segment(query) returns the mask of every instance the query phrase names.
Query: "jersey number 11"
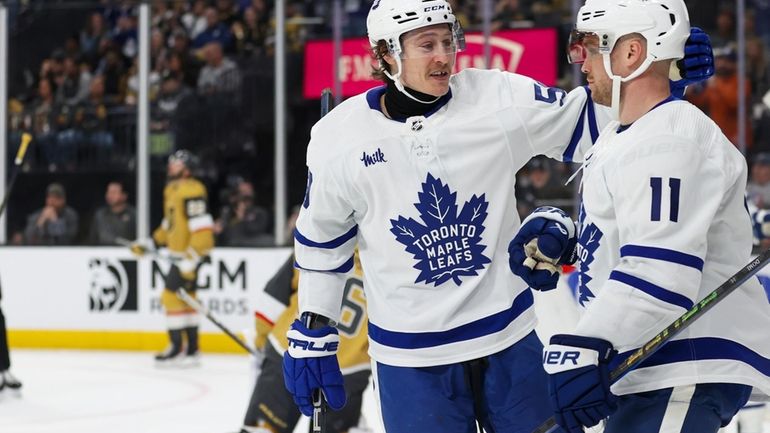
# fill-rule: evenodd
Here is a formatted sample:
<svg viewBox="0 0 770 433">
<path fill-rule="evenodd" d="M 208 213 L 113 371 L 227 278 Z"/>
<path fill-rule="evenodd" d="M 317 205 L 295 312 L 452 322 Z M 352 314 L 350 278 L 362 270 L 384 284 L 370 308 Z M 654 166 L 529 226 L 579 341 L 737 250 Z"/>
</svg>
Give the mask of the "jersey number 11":
<svg viewBox="0 0 770 433">
<path fill-rule="evenodd" d="M 650 184 L 652 192 L 651 221 L 661 221 L 661 205 L 663 198 L 663 179 L 659 177 L 650 177 Z M 668 183 L 670 194 L 669 220 L 673 222 L 678 222 L 679 204 L 680 197 L 681 179 L 677 178 L 669 178 Z"/>
</svg>

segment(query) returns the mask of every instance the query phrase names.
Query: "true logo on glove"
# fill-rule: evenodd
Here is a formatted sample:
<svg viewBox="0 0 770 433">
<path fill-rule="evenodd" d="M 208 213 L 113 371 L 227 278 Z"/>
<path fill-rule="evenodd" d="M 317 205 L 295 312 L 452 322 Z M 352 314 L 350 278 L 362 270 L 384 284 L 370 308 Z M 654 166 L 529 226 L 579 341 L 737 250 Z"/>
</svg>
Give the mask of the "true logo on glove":
<svg viewBox="0 0 770 433">
<path fill-rule="evenodd" d="M 315 346 L 315 342 L 311 341 L 305 341 L 291 338 L 287 338 L 288 342 L 290 346 L 302 350 L 317 352 L 326 352 L 335 353 L 338 349 L 339 342 L 328 342 L 323 345 L 324 346 L 318 347 Z"/>
<path fill-rule="evenodd" d="M 580 356 L 580 352 L 576 351 L 544 351 L 543 356 L 543 364 L 556 365 L 564 365 L 567 361 L 571 361 L 573 365 L 578 365 L 578 360 Z"/>
</svg>

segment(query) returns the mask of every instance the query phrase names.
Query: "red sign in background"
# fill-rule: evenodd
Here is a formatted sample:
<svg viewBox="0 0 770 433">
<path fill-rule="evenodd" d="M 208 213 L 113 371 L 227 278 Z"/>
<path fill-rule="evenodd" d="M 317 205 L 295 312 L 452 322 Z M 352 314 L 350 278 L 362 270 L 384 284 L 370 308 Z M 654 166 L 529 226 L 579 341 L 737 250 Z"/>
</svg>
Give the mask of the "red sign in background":
<svg viewBox="0 0 770 433">
<path fill-rule="evenodd" d="M 557 77 L 557 32 L 554 28 L 535 29 L 506 30 L 493 33 L 491 40 L 491 67 L 517 73 L 531 77 L 549 86 L 555 85 Z M 369 52 L 368 38 L 356 38 L 343 40 L 339 72 L 342 83 L 343 96 L 353 96 L 383 83 L 371 79 L 372 62 Z M 333 87 L 333 42 L 326 40 L 307 41 L 305 50 L 304 73 L 304 96 L 309 99 L 318 99 L 324 87 Z M 456 71 L 471 67 L 484 68 L 484 56 L 483 35 L 479 33 L 467 33 L 466 38 L 466 50 L 457 54 Z"/>
</svg>

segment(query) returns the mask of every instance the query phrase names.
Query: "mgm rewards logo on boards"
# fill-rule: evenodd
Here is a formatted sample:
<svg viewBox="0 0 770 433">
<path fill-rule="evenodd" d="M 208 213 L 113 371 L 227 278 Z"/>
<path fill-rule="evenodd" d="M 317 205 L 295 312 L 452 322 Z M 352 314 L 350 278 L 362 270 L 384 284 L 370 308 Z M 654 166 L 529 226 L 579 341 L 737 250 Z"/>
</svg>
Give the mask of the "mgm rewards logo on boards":
<svg viewBox="0 0 770 433">
<path fill-rule="evenodd" d="M 134 312 L 138 310 L 137 269 L 136 260 L 120 260 L 112 258 L 91 258 L 88 264 L 90 277 L 89 300 L 89 310 L 96 312 L 121 311 L 130 311 Z"/>
</svg>

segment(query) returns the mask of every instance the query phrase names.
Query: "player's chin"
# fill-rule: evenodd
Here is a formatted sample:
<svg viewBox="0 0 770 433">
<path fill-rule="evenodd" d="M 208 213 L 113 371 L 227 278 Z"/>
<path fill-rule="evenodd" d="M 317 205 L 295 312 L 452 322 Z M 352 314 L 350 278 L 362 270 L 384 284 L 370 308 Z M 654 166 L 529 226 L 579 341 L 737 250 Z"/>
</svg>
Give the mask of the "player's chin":
<svg viewBox="0 0 770 433">
<path fill-rule="evenodd" d="M 426 92 L 434 96 L 439 97 L 444 95 L 448 92 L 449 88 L 449 83 L 448 79 L 446 80 L 440 80 L 434 79 L 436 80 L 431 80 L 430 87 L 429 85 L 430 91 Z"/>
</svg>

